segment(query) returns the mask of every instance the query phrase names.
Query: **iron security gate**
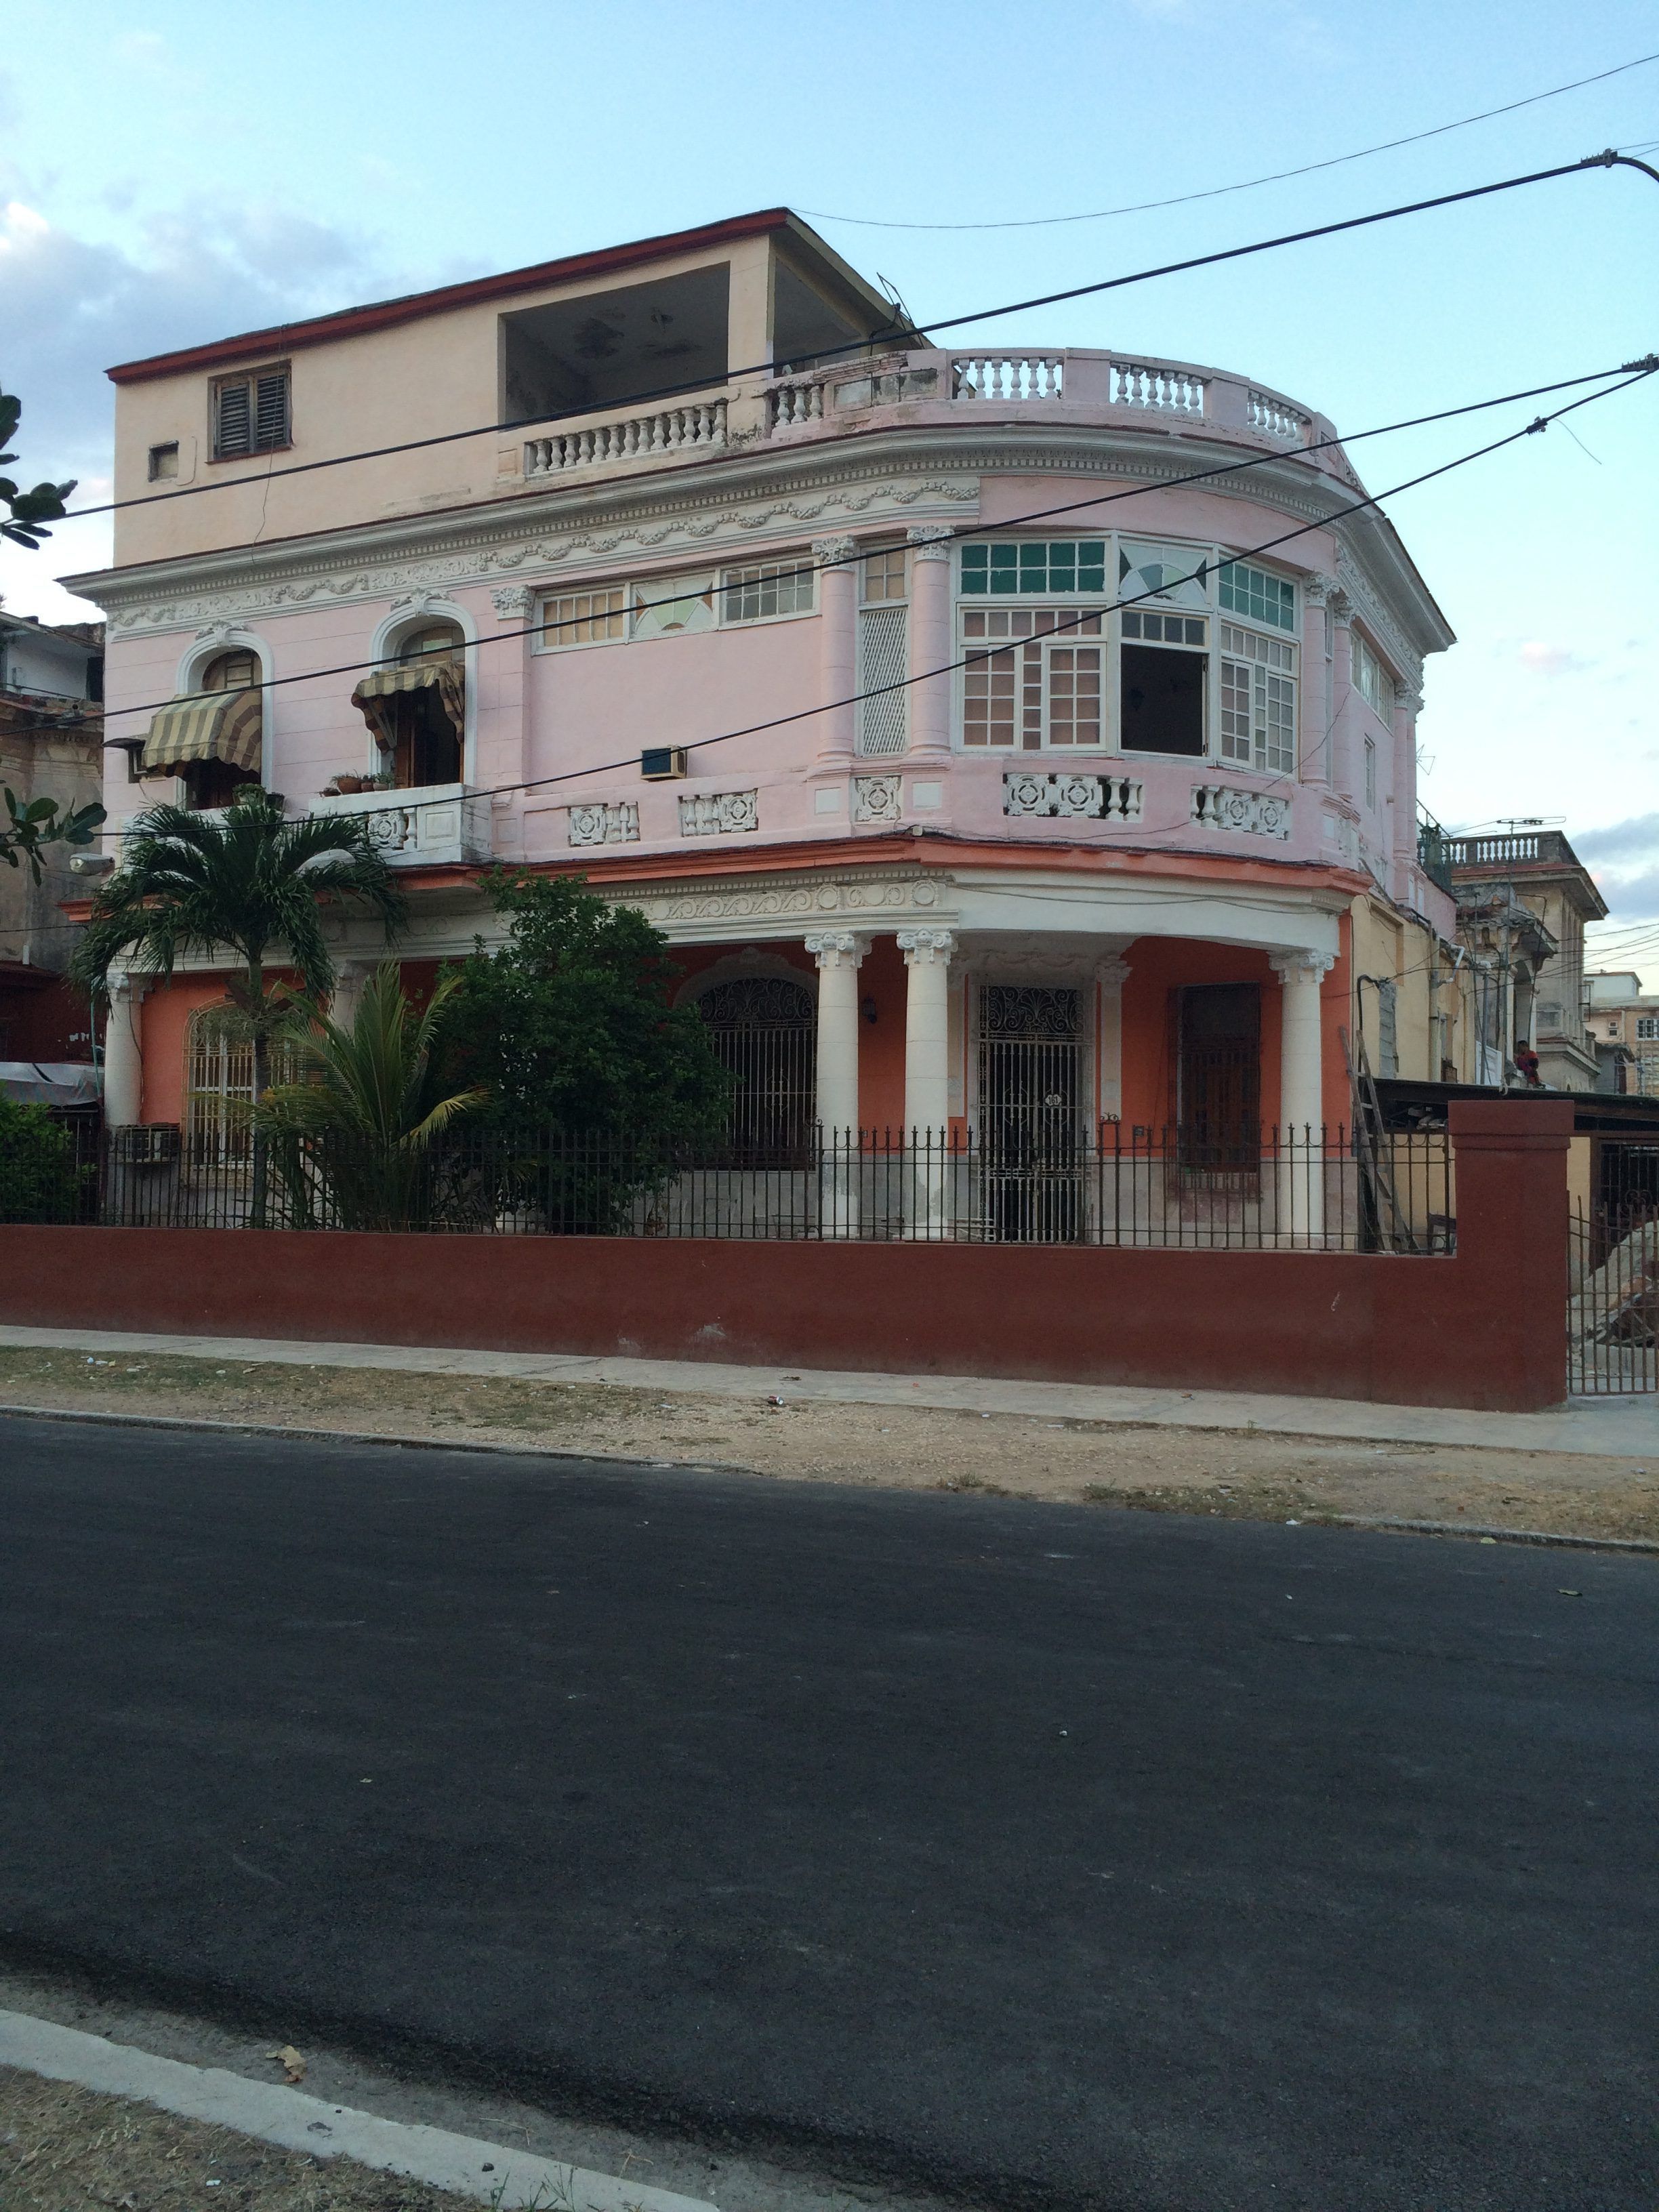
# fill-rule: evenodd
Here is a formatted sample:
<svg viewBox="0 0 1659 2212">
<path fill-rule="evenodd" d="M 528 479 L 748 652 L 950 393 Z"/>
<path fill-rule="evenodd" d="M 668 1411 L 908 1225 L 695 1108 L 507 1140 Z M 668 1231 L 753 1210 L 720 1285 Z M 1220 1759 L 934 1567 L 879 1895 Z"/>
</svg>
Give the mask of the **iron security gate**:
<svg viewBox="0 0 1659 2212">
<path fill-rule="evenodd" d="M 729 1134 L 732 1146 L 757 1155 L 808 1154 L 812 1143 L 816 1115 L 816 1008 L 811 992 L 781 978 L 753 978 L 718 984 L 699 996 L 697 1006 L 708 1027 L 716 1056 L 735 1081 Z"/>
<path fill-rule="evenodd" d="M 978 1066 L 981 1186 L 985 1234 L 994 1241 L 1067 1243 L 1081 1237 L 1084 1224 L 1081 1129 L 1082 1056 L 1079 993 L 1075 988 L 988 985 L 981 988 Z"/>
<path fill-rule="evenodd" d="M 1589 1206 L 1574 1208 L 1571 1228 L 1568 1331 L 1569 1388 L 1576 1395 L 1651 1394 L 1659 1389 L 1659 1147 L 1603 1139 L 1598 1147 L 1597 1174 Z"/>
</svg>

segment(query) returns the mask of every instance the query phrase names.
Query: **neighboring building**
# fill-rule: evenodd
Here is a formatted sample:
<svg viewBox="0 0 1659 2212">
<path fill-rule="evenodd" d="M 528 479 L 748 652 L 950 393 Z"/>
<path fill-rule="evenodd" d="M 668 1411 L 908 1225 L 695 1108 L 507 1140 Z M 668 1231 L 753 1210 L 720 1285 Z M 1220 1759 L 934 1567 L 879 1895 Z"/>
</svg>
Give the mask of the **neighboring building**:
<svg viewBox="0 0 1659 2212">
<path fill-rule="evenodd" d="M 1659 1097 L 1659 994 L 1644 993 L 1639 975 L 1632 971 L 1595 973 L 1586 977 L 1586 1018 L 1592 1046 L 1608 1079 L 1602 1088 L 1650 1097 Z"/>
<path fill-rule="evenodd" d="M 1551 1089 L 1591 1091 L 1598 1087 L 1598 1064 L 1587 1032 L 1583 1000 L 1583 936 L 1585 922 L 1604 919 L 1608 910 L 1591 877 L 1565 836 L 1555 830 L 1445 838 L 1442 849 L 1457 897 L 1460 936 L 1471 955 L 1483 1070 L 1476 1080 L 1514 1084 L 1516 1044 L 1530 1044 L 1538 1054 L 1541 1082 Z"/>
<path fill-rule="evenodd" d="M 99 624 L 49 626 L 0 611 L 0 783 L 14 791 L 20 805 L 40 798 L 54 799 L 64 813 L 102 799 L 105 773 L 101 701 L 103 629 Z M 0 866 L 0 1060 L 92 1061 L 90 1008 L 63 981 L 75 933 L 60 902 L 84 895 L 85 884 L 70 872 L 70 848 L 57 844 L 41 851 L 42 877 L 37 884 L 28 866 Z"/>
<path fill-rule="evenodd" d="M 1419 861 L 1414 730 L 1425 660 L 1453 636 L 1389 520 L 1353 507 L 1361 487 L 1326 417 L 1240 373 L 1106 350 L 934 347 L 792 214 L 775 210 L 118 368 L 116 497 L 200 483 L 216 494 L 120 510 L 113 568 L 73 581 L 109 614 L 112 736 L 106 787 L 115 823 L 163 794 L 210 807 L 255 775 L 300 811 L 372 813 L 414 907 L 402 957 L 426 969 L 495 929 L 476 875 L 491 860 L 580 873 L 662 927 L 744 1090 L 743 1127 L 774 1134 L 811 1125 L 1060 1130 L 1348 1121 L 1343 1040 L 1363 1031 L 1374 1067 L 1434 1079 L 1470 1059 L 1454 972 L 1455 901 Z M 162 989 L 123 987 L 110 1051 L 110 1118 L 177 1122 L 214 1073 L 186 1065 L 222 978 L 198 968 Z M 281 468 L 483 425 L 474 437 L 285 477 Z M 355 923 L 337 945 L 357 974 L 381 947 Z"/>
</svg>

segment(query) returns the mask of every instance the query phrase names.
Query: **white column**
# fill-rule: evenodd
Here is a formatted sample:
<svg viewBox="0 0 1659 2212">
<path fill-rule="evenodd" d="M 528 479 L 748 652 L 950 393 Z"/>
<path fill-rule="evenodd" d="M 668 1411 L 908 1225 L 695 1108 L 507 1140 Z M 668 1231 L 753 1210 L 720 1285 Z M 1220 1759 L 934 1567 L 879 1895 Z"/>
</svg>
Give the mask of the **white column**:
<svg viewBox="0 0 1659 2212">
<path fill-rule="evenodd" d="M 1319 1237 L 1324 1228 L 1323 1130 L 1321 997 L 1322 980 L 1334 964 L 1332 957 L 1309 949 L 1271 955 L 1271 964 L 1282 984 L 1280 1087 L 1280 1224 L 1298 1239 Z"/>
<path fill-rule="evenodd" d="M 815 957 L 819 976 L 817 1036 L 817 1115 L 826 1140 L 844 1143 L 859 1130 L 859 969 L 870 945 L 869 937 L 839 930 L 807 935 L 805 946 Z"/>
<path fill-rule="evenodd" d="M 1334 589 L 1328 595 L 1328 605 L 1333 618 L 1332 694 L 1328 721 L 1328 750 L 1330 764 L 1329 781 L 1333 788 L 1357 805 L 1362 794 L 1358 763 L 1353 752 L 1353 716 L 1352 693 L 1352 602 L 1345 592 Z"/>
<path fill-rule="evenodd" d="M 375 963 L 361 960 L 344 960 L 337 963 L 336 978 L 329 1006 L 329 1018 L 337 1027 L 349 1031 L 352 1028 L 365 986 L 374 971 Z"/>
<path fill-rule="evenodd" d="M 819 568 L 817 578 L 820 633 L 819 689 L 824 707 L 817 718 L 818 732 L 817 767 L 820 770 L 850 771 L 855 752 L 856 708 L 850 702 L 856 686 L 857 545 L 850 536 L 815 540 L 811 548 L 814 562 L 838 564 Z"/>
<path fill-rule="evenodd" d="M 1421 706 L 1421 696 L 1407 684 L 1396 684 L 1393 716 L 1393 750 L 1394 846 L 1396 896 L 1413 904 L 1413 878 L 1417 851 L 1415 717 Z"/>
<path fill-rule="evenodd" d="M 1118 1120 L 1121 1115 L 1122 1012 L 1122 989 L 1131 971 L 1128 962 L 1113 956 L 1099 962 L 1096 972 L 1099 988 L 1099 1024 L 1098 1044 L 1099 1085 L 1098 1114 L 1101 1119 Z"/>
<path fill-rule="evenodd" d="M 128 976 L 111 976 L 104 1045 L 104 1117 L 106 1127 L 130 1127 L 140 1122 L 142 1109 L 142 1001 L 148 987 Z"/>
<path fill-rule="evenodd" d="M 819 981 L 817 1036 L 817 1113 L 825 1157 L 819 1184 L 823 1232 L 842 1237 L 857 1237 L 860 1220 L 860 1188 L 859 1085 L 859 969 L 871 940 L 853 932 L 836 931 L 811 934 L 804 939 L 817 966 Z"/>
<path fill-rule="evenodd" d="M 913 761 L 939 764 L 951 758 L 950 714 L 952 689 L 949 664 L 953 659 L 951 620 L 951 528 L 947 524 L 915 526 L 907 532 L 910 553 L 909 672 L 926 680 L 911 682 L 909 701 L 909 756 Z"/>
<path fill-rule="evenodd" d="M 905 1115 L 907 1135 L 932 1132 L 936 1140 L 949 1124 L 948 967 L 956 945 L 953 933 L 948 929 L 917 928 L 900 931 L 896 939 L 907 968 Z"/>
<path fill-rule="evenodd" d="M 956 943 L 950 929 L 919 928 L 899 931 L 896 939 L 907 967 L 905 1094 L 906 1142 L 918 1149 L 913 1164 L 909 1231 L 914 1236 L 935 1238 L 944 1232 L 947 1217 L 946 1199 L 950 1171 L 945 1158 L 949 1121 L 949 964 Z"/>
</svg>

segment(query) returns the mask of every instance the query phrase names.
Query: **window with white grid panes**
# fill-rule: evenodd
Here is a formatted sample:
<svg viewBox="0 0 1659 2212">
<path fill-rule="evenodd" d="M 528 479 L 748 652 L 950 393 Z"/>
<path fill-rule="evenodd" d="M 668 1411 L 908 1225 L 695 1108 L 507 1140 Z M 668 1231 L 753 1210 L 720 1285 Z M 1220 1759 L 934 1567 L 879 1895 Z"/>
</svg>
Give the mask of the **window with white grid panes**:
<svg viewBox="0 0 1659 2212">
<path fill-rule="evenodd" d="M 865 757 L 892 757 L 904 752 L 908 738 L 908 578 L 906 550 L 901 546 L 878 550 L 866 556 L 860 564 L 860 605 L 858 619 L 859 752 Z"/>
<path fill-rule="evenodd" d="M 1351 631 L 1352 645 L 1351 659 L 1352 684 L 1382 721 L 1391 723 L 1394 704 L 1394 679 L 1378 654 L 1358 629 Z"/>
<path fill-rule="evenodd" d="M 966 746 L 1033 751 L 1046 748 L 1099 748 L 1103 743 L 1104 617 L 1101 612 L 1065 608 L 1000 609 L 969 607 L 961 611 L 963 659 L 963 737 Z"/>
<path fill-rule="evenodd" d="M 1638 1016 L 1636 1022 L 1636 1034 L 1638 1041 L 1659 1041 L 1659 1016 Z"/>
<path fill-rule="evenodd" d="M 960 589 L 963 597 L 1039 597 L 1053 595 L 1103 595 L 1107 589 L 1107 540 L 1097 539 L 1017 540 L 965 544 L 961 550 Z"/>
<path fill-rule="evenodd" d="M 1296 629 L 1296 599 L 1294 585 L 1267 570 L 1240 562 L 1222 562 L 1218 572 L 1218 596 L 1220 607 L 1259 624 L 1291 633 Z"/>
<path fill-rule="evenodd" d="M 1270 637 L 1223 620 L 1219 626 L 1220 750 L 1223 759 L 1273 774 L 1294 774 L 1297 765 L 1297 647 L 1284 638 Z"/>
<path fill-rule="evenodd" d="M 549 597 L 542 604 L 543 640 L 550 648 L 623 640 L 626 634 L 625 589 L 619 586 Z"/>
<path fill-rule="evenodd" d="M 722 577 L 722 621 L 728 624 L 754 623 L 811 612 L 815 605 L 813 567 L 810 555 L 804 552 L 794 559 L 749 564 L 726 569 Z"/>
</svg>

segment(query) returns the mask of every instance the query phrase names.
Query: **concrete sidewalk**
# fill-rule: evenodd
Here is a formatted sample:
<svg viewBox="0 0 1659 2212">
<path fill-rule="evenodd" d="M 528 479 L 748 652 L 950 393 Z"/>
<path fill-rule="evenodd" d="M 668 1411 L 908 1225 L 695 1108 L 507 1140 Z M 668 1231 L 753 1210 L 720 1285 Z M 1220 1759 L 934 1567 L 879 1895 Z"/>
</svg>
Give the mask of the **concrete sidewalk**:
<svg viewBox="0 0 1659 2212">
<path fill-rule="evenodd" d="M 1311 1397 L 1019 1382 L 1000 1378 L 784 1369 L 620 1358 L 137 1333 L 53 1329 L 0 1325 L 0 1348 L 68 1349 L 110 1358 L 139 1353 L 307 1366 L 327 1366 L 574 1382 L 735 1399 L 765 1397 L 1021 1415 L 1110 1424 L 1268 1432 L 1297 1436 L 1659 1459 L 1659 1399 L 1650 1395 L 1572 1401 L 1560 1412 L 1507 1414 Z"/>
</svg>

